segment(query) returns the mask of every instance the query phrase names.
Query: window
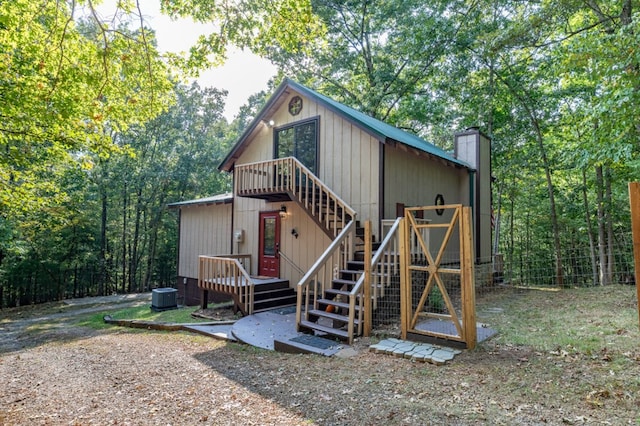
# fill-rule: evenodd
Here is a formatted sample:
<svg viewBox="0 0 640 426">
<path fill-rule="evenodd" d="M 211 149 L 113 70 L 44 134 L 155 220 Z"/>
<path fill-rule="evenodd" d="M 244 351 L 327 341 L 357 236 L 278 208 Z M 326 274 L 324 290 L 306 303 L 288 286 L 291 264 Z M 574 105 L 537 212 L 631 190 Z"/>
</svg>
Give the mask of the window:
<svg viewBox="0 0 640 426">
<path fill-rule="evenodd" d="M 318 148 L 317 135 L 318 119 L 315 119 L 297 123 L 290 126 L 277 129 L 274 132 L 275 158 L 295 157 L 314 173 L 317 173 L 317 156 Z"/>
</svg>

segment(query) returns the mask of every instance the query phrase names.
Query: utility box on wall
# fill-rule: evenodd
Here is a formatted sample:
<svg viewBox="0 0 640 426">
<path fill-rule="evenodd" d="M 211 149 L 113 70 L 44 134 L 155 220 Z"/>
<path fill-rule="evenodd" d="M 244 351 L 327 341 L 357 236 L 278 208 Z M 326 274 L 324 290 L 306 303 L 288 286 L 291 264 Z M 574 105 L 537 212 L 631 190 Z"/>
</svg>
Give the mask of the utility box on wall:
<svg viewBox="0 0 640 426">
<path fill-rule="evenodd" d="M 160 288 L 152 290 L 152 304 L 151 309 L 155 311 L 162 311 L 177 308 L 177 289 L 171 288 Z"/>
</svg>

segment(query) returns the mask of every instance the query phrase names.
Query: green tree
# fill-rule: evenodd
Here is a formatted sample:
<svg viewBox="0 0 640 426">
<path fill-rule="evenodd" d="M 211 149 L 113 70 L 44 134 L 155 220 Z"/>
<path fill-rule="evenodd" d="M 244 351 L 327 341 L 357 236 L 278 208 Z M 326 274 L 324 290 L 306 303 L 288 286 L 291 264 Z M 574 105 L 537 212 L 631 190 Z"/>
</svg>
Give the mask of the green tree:
<svg viewBox="0 0 640 426">
<path fill-rule="evenodd" d="M 113 148 L 110 137 L 112 131 L 122 131 L 132 124 L 145 122 L 166 107 L 170 88 L 167 68 L 153 46 L 153 33 L 143 27 L 134 32 L 124 28 L 110 28 L 96 20 L 76 21 L 75 2 L 64 2 L 18 0 L 4 3 L 0 11 L 0 116 L 2 120 L 0 131 L 0 213 L 5 214 L 18 208 L 35 208 L 51 199 L 57 189 L 43 177 L 43 171 L 79 152 L 90 150 L 106 155 Z"/>
<path fill-rule="evenodd" d="M 234 134 L 222 115 L 226 93 L 215 89 L 201 89 L 196 83 L 189 87 L 176 85 L 176 103 L 169 110 L 143 126 L 135 126 L 117 137 L 118 142 L 129 149 L 133 155 L 123 153 L 103 162 L 95 172 L 95 178 L 106 196 L 106 219 L 102 226 L 105 240 L 105 265 L 109 266 L 107 283 L 120 292 L 147 291 L 153 284 L 173 285 L 174 268 L 166 269 L 160 258 L 170 258 L 170 264 L 175 264 L 176 228 L 175 218 L 166 208 L 167 203 L 188 198 L 196 198 L 229 191 L 232 186 L 228 176 L 217 171 L 216 166 L 224 157 Z"/>
</svg>

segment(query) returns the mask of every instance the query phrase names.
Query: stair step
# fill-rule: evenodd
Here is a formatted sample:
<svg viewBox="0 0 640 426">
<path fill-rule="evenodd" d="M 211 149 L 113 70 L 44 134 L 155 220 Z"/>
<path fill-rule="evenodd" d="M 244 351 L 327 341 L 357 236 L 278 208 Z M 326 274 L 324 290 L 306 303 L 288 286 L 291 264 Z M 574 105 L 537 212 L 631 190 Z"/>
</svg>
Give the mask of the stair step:
<svg viewBox="0 0 640 426">
<path fill-rule="evenodd" d="M 270 310 L 276 308 L 292 306 L 297 306 L 297 296 L 288 296 L 286 297 L 281 297 L 261 300 L 259 301 L 255 301 L 254 304 L 253 313 L 258 312 L 266 310 Z"/>
<path fill-rule="evenodd" d="M 364 261 L 362 260 L 351 260 L 347 262 L 347 266 L 349 269 L 356 270 L 364 271 Z"/>
<path fill-rule="evenodd" d="M 296 296 L 296 292 L 292 288 L 288 288 L 270 290 L 264 291 L 255 291 L 254 296 L 254 302 L 259 302 L 265 300 L 280 298 L 287 297 Z"/>
<path fill-rule="evenodd" d="M 313 309 L 308 312 L 309 316 L 314 316 L 321 317 L 337 321 L 344 323 L 348 323 L 350 317 L 342 315 L 328 312 L 321 310 L 317 310 Z M 360 324 L 358 318 L 354 318 L 354 324 L 356 325 Z"/>
<path fill-rule="evenodd" d="M 325 298 L 327 294 L 330 294 L 338 296 L 339 295 L 348 297 L 350 295 L 350 291 L 341 290 L 337 289 L 325 289 Z"/>
<path fill-rule="evenodd" d="M 313 322 L 305 320 L 302 320 L 300 325 L 305 328 L 312 330 L 320 331 L 320 332 L 337 336 L 348 340 L 348 334 L 347 330 L 337 329 L 317 324 Z"/>
<path fill-rule="evenodd" d="M 319 299 L 317 302 L 322 305 L 331 305 L 336 307 L 348 309 L 350 308 L 350 304 L 348 303 L 332 300 L 322 298 L 324 299 Z M 357 311 L 361 308 L 356 303 L 355 308 Z"/>
<path fill-rule="evenodd" d="M 352 286 L 353 286 L 357 283 L 356 281 L 343 279 L 338 278 L 334 278 L 332 281 L 333 284 Z"/>
</svg>

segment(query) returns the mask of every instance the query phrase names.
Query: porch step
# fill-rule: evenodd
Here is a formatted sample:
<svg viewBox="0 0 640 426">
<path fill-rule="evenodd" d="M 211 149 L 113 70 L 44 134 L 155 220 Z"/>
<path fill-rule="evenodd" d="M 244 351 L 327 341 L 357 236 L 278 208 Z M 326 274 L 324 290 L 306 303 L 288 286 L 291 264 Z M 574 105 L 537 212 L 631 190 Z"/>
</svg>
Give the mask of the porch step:
<svg viewBox="0 0 640 426">
<path fill-rule="evenodd" d="M 351 288 L 356 284 L 356 281 L 352 280 L 337 278 L 336 278 L 332 280 L 332 282 L 334 289 L 337 288 L 345 286 L 350 289 Z"/>
<path fill-rule="evenodd" d="M 321 310 L 312 309 L 308 312 L 311 317 L 325 318 L 347 324 L 349 320 L 348 316 L 332 313 Z M 355 318 L 353 323 L 357 326 L 359 323 L 359 319 Z"/>
<path fill-rule="evenodd" d="M 254 301 L 253 312 L 255 313 L 281 307 L 295 306 L 297 301 L 297 295 L 294 289 L 290 288 L 288 281 L 276 281 L 278 282 L 258 283 L 254 288 Z"/>
<path fill-rule="evenodd" d="M 324 334 L 333 335 L 343 339 L 348 339 L 348 334 L 347 330 L 338 329 L 326 326 L 321 325 L 310 321 L 305 320 L 301 320 L 300 326 L 307 329 L 311 331 L 317 331 Z"/>
<path fill-rule="evenodd" d="M 318 303 L 321 305 L 331 305 L 335 307 L 347 309 L 348 310 L 350 305 L 349 304 L 349 303 L 332 300 L 322 298 L 324 299 L 318 299 Z M 360 309 L 358 305 L 355 306 L 356 311 L 360 311 L 358 310 Z"/>
<path fill-rule="evenodd" d="M 339 295 L 347 297 L 350 295 L 350 292 L 348 291 L 337 289 L 326 289 L 325 291 L 325 295 L 329 294 L 330 295 L 338 296 Z"/>
</svg>

